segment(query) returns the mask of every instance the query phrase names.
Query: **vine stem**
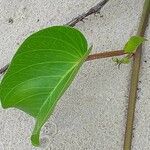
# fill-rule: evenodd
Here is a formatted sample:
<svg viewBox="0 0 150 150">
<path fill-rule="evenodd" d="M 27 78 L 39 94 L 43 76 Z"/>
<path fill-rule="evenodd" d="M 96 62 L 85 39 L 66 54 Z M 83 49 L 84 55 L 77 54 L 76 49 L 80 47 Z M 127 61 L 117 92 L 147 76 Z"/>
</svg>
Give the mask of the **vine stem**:
<svg viewBox="0 0 150 150">
<path fill-rule="evenodd" d="M 123 50 L 118 50 L 114 51 L 108 51 L 100 53 L 92 54 L 87 57 L 86 61 L 89 61 L 97 59 L 111 57 L 123 55 L 125 54 Z"/>
<path fill-rule="evenodd" d="M 135 54 L 134 53 L 134 58 L 132 68 L 132 72 L 130 86 L 129 100 L 128 105 L 127 120 L 126 124 L 126 128 L 124 142 L 124 150 L 131 150 L 132 144 L 133 127 L 134 119 L 135 108 L 136 104 L 137 92 L 139 76 L 141 60 L 142 52 L 142 46 L 140 46 L 137 50 Z M 137 34 L 139 36 L 144 36 L 148 21 L 150 12 L 150 0 L 145 0 L 142 14 L 138 29 Z"/>
<path fill-rule="evenodd" d="M 124 55 L 125 54 L 123 50 L 118 50 L 114 51 L 109 51 L 93 54 L 92 54 L 87 57 L 86 61 L 89 61 L 97 59 L 110 57 Z M 8 63 L 7 65 L 6 65 L 0 69 L 0 74 L 2 74 L 8 69 L 9 65 Z"/>
</svg>

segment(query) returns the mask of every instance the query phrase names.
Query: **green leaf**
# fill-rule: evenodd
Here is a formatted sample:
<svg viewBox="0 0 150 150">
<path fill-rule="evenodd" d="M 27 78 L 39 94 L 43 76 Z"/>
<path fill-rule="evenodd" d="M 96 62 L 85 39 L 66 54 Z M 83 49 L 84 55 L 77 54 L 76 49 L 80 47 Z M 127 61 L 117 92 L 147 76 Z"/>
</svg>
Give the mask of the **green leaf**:
<svg viewBox="0 0 150 150">
<path fill-rule="evenodd" d="M 3 108 L 15 107 L 27 113 L 35 118 L 36 120 L 35 128 L 34 128 L 31 139 L 34 146 L 39 146 L 39 137 L 40 131 L 42 127 L 52 113 L 56 105 L 58 100 L 66 90 L 73 80 L 83 62 L 89 54 L 90 50 L 88 49 L 88 45 L 86 40 L 84 36 L 77 30 L 73 28 L 64 26 L 55 26 L 40 31 L 32 35 L 28 38 L 25 41 L 20 47 L 15 55 L 12 60 L 9 68 L 2 81 L 0 85 L 0 97 Z"/>
<path fill-rule="evenodd" d="M 121 63 L 125 64 L 129 64 L 130 63 L 130 59 L 127 57 L 125 57 L 121 59 Z"/>
<path fill-rule="evenodd" d="M 124 47 L 124 49 L 123 49 L 125 53 L 134 53 L 139 46 L 145 41 L 146 41 L 146 39 L 142 37 L 138 36 L 132 36 L 129 40 Z"/>
<path fill-rule="evenodd" d="M 112 58 L 113 61 L 118 64 L 129 64 L 130 62 L 130 58 L 126 57 L 124 57 L 120 59 L 118 58 Z"/>
</svg>

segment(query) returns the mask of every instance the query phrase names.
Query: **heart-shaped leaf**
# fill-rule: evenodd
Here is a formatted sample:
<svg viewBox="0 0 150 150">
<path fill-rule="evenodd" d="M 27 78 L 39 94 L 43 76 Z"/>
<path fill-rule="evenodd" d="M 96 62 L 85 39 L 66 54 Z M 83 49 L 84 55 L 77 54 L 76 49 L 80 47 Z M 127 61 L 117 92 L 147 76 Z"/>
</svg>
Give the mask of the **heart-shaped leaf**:
<svg viewBox="0 0 150 150">
<path fill-rule="evenodd" d="M 86 40 L 84 36 L 77 30 L 73 28 L 64 26 L 55 26 L 40 31 L 32 35 L 22 44 L 13 58 L 7 72 L 4 77 L 0 85 L 0 97 L 3 108 L 15 107 L 27 113 L 36 118 L 36 122 L 35 127 L 33 131 L 31 139 L 34 146 L 39 146 L 39 137 L 40 131 L 42 127 L 52 113 L 56 105 L 58 100 L 62 95 L 70 84 L 74 78 L 78 70 L 88 55 L 90 51 Z"/>
</svg>

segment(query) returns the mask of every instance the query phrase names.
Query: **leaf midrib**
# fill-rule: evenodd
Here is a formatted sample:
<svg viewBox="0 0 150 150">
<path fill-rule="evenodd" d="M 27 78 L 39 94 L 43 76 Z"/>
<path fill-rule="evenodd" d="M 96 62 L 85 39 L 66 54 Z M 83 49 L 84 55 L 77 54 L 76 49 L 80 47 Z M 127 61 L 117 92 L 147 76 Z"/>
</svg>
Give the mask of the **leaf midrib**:
<svg viewBox="0 0 150 150">
<path fill-rule="evenodd" d="M 62 80 L 63 79 L 66 77 L 69 72 L 82 63 L 88 54 L 89 52 L 89 50 L 87 50 L 87 51 L 79 62 L 78 62 L 72 67 L 71 67 L 70 71 L 68 71 L 58 83 L 56 87 L 53 89 L 51 93 L 54 93 L 53 92 L 56 88 L 57 87 L 58 87 Z M 47 102 L 48 101 L 51 95 L 50 93 L 50 96 L 48 96 L 48 97 L 43 104 L 40 110 L 39 109 L 39 114 L 38 112 L 37 117 L 40 113 L 43 107 Z M 61 91 L 63 91 L 66 86 L 68 83 L 70 79 L 75 71 L 75 69 L 71 74 L 69 78 Z M 52 105 L 51 108 L 53 108 L 57 102 L 56 100 Z M 44 117 L 43 121 L 44 120 L 45 120 L 49 114 L 48 112 Z M 59 97 L 61 94 L 61 93 L 57 96 Z"/>
<path fill-rule="evenodd" d="M 59 81 L 57 85 L 55 87 L 50 93 L 50 94 L 47 98 L 43 104 L 44 105 L 50 97 L 51 95 L 52 97 L 51 93 L 52 95 L 63 80 L 68 74 L 69 73 L 79 64 L 77 62 L 74 66 L 73 64 L 73 67 L 70 68 Z M 43 108 L 41 106 L 41 109 L 40 110 Z M 67 81 L 68 83 L 68 80 Z M 65 87 L 65 86 L 64 85 L 64 87 Z M 39 111 L 39 112 L 40 112 L 41 111 Z"/>
</svg>

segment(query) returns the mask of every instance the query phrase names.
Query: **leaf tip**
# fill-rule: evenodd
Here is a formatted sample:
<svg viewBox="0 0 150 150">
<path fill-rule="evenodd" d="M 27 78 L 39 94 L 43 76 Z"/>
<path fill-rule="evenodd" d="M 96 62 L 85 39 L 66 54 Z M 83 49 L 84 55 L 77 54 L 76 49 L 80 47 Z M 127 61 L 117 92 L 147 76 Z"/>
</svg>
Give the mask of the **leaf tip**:
<svg viewBox="0 0 150 150">
<path fill-rule="evenodd" d="M 31 139 L 32 145 L 36 147 L 40 146 L 39 135 L 39 133 L 35 134 L 32 134 Z"/>
</svg>

